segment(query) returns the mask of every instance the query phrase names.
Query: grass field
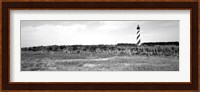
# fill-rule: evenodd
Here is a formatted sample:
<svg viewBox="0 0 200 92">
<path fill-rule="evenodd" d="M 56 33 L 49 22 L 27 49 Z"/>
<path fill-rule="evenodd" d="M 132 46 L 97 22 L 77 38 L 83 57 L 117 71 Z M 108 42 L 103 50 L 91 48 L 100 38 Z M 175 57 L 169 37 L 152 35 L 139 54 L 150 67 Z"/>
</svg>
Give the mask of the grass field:
<svg viewBox="0 0 200 92">
<path fill-rule="evenodd" d="M 178 71 L 179 69 L 179 58 L 176 56 L 149 56 L 131 55 L 133 56 L 125 55 L 118 55 L 110 53 L 94 53 L 90 52 L 86 53 L 78 53 L 70 54 L 62 52 L 47 52 L 35 51 L 37 52 L 31 51 L 22 51 L 21 54 L 21 70 L 24 71 Z"/>
</svg>

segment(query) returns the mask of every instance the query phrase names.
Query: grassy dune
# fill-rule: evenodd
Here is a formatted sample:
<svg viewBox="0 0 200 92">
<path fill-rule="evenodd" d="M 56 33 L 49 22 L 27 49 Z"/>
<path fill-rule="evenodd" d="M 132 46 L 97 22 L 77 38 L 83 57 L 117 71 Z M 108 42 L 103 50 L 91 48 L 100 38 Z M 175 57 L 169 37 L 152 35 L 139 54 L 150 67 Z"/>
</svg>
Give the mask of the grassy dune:
<svg viewBox="0 0 200 92">
<path fill-rule="evenodd" d="M 39 51 L 35 52 L 31 51 L 22 51 L 21 60 L 21 70 L 24 71 L 178 71 L 179 69 L 179 58 L 176 56 L 143 56 L 135 55 L 131 56 L 127 55 L 118 55 L 111 53 L 101 53 L 101 54 L 89 52 L 87 53 L 78 53 L 70 54 L 62 52 L 50 53 L 52 52 L 43 52 Z"/>
</svg>

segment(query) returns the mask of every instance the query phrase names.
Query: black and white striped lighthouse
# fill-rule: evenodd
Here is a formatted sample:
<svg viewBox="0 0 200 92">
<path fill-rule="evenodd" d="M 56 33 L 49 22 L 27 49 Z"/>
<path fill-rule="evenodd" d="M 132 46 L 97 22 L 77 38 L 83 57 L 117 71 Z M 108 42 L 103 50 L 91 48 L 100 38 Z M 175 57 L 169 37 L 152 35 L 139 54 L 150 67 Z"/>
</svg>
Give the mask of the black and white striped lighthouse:
<svg viewBox="0 0 200 92">
<path fill-rule="evenodd" d="M 140 33 L 140 27 L 141 26 L 137 25 L 137 36 L 136 41 L 137 39 L 137 45 L 139 46 L 141 44 Z"/>
</svg>

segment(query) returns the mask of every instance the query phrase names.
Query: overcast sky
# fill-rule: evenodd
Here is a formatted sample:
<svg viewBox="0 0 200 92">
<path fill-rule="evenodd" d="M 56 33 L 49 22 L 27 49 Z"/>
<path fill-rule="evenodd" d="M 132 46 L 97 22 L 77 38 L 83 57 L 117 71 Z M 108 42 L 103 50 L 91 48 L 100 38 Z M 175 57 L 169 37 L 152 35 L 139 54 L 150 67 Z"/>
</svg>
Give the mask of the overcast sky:
<svg viewBox="0 0 200 92">
<path fill-rule="evenodd" d="M 34 20 L 34 21 L 23 20 L 22 22 L 21 20 L 21 47 L 41 46 L 42 44 L 43 46 L 50 45 L 86 45 L 107 44 L 128 43 L 136 43 L 136 32 L 137 32 L 136 28 L 139 23 L 141 30 L 141 32 L 140 30 L 141 36 L 141 42 L 164 42 L 175 41 L 179 41 L 179 21 L 175 20 L 152 21 L 42 21 L 38 21 Z"/>
</svg>

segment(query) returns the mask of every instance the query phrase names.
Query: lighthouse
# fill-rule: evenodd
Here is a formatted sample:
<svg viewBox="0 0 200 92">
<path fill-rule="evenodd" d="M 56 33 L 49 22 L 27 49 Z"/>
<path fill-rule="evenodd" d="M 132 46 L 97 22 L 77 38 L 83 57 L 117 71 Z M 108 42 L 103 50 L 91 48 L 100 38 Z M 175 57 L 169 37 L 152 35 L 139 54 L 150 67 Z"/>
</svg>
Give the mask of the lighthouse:
<svg viewBox="0 0 200 92">
<path fill-rule="evenodd" d="M 139 46 L 141 44 L 140 33 L 140 26 L 138 24 L 136 30 L 137 28 L 137 39 L 136 37 L 137 42 L 137 46 Z"/>
</svg>

